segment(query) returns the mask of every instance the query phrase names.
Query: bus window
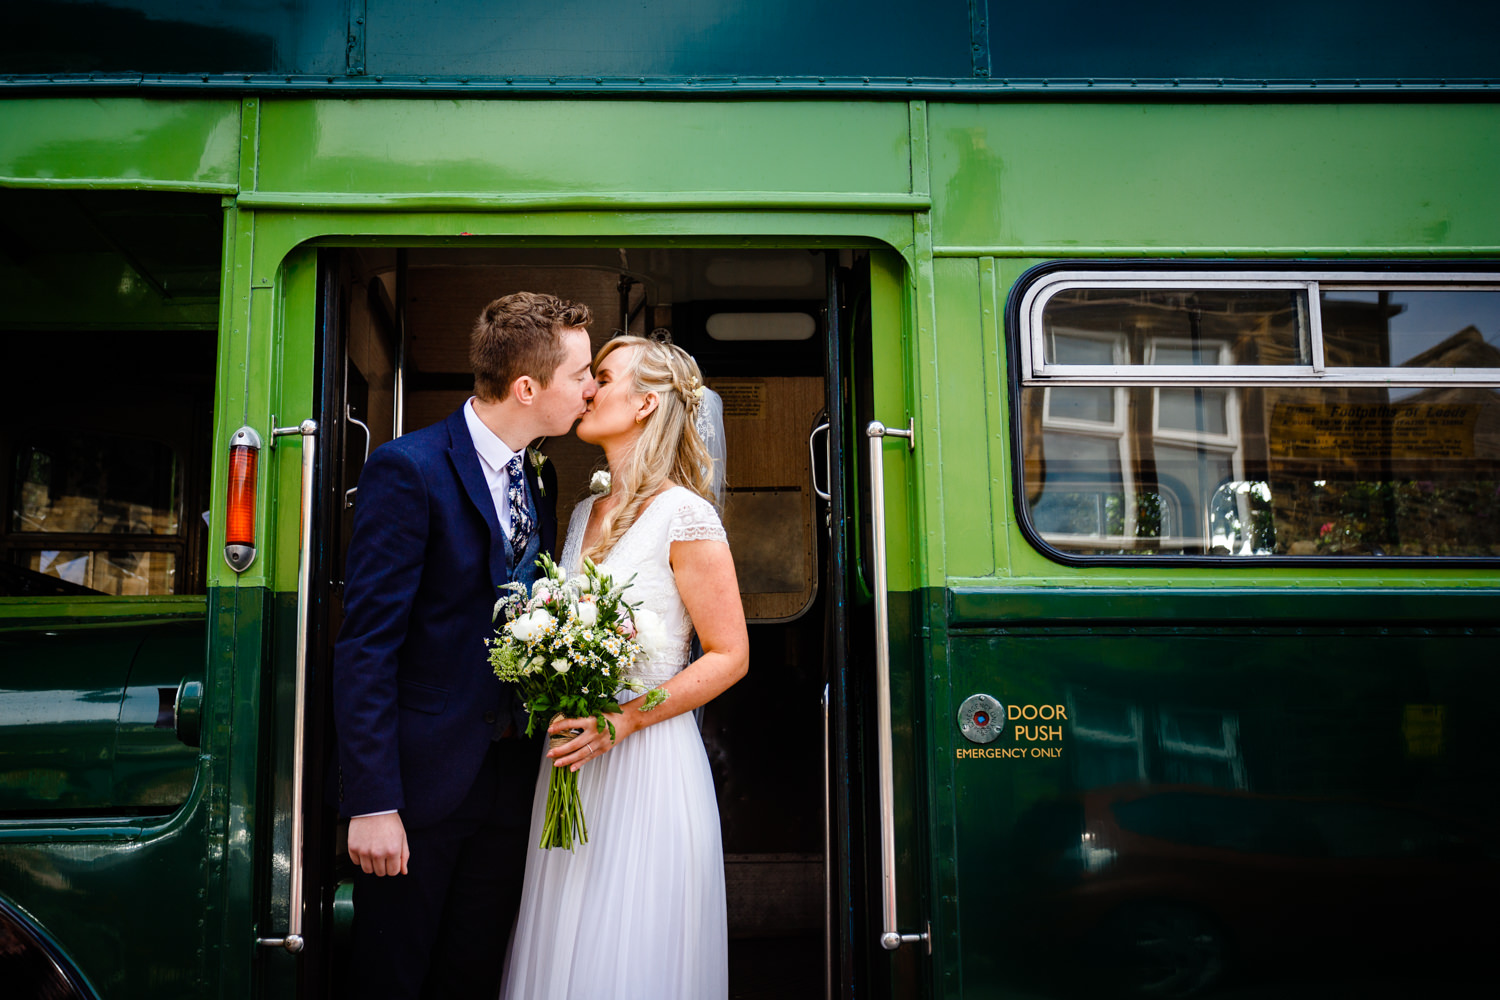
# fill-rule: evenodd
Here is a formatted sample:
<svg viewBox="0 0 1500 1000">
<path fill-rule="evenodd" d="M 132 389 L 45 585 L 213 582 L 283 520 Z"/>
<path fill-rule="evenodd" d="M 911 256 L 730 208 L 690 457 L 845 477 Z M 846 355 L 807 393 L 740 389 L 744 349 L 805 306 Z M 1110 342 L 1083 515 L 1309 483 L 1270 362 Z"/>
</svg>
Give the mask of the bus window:
<svg viewBox="0 0 1500 1000">
<path fill-rule="evenodd" d="M 0 376 L 0 462 L 0 488 L 7 505 L 0 531 L 0 596 L 135 596 L 202 593 L 205 544 L 213 353 L 212 332 L 151 334 L 151 352 L 137 351 L 138 335 L 92 333 L 42 338 L 15 338 Z"/>
<path fill-rule="evenodd" d="M 1187 278 L 1134 274 L 1102 281 L 1099 271 L 1047 275 L 1024 293 L 1017 328 L 1024 369 L 1021 392 L 1021 485 L 1031 530 L 1044 546 L 1070 556 L 1359 557 L 1500 557 L 1500 291 L 1491 275 L 1415 276 L 1397 285 L 1388 275 L 1265 273 L 1241 276 L 1198 272 Z"/>
</svg>

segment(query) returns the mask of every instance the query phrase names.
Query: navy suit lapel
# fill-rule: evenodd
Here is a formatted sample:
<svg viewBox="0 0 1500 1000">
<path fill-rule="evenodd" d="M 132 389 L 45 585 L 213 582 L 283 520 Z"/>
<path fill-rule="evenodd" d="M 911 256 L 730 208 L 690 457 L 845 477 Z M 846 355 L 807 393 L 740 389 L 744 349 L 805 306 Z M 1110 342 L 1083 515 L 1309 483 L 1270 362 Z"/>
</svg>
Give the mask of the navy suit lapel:
<svg viewBox="0 0 1500 1000">
<path fill-rule="evenodd" d="M 490 531 L 489 563 L 493 584 L 497 587 L 511 579 L 508 563 L 509 548 L 498 520 L 495 504 L 473 443 L 464 413 L 461 408 L 447 419 L 450 438 L 449 458 L 471 501 L 482 515 Z"/>
</svg>

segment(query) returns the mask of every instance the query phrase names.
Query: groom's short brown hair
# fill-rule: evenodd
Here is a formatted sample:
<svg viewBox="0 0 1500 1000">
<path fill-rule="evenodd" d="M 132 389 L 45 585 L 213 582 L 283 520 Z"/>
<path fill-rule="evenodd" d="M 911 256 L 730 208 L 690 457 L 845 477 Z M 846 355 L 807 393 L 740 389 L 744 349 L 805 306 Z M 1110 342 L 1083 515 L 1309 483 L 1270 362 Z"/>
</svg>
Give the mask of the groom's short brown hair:
<svg viewBox="0 0 1500 1000">
<path fill-rule="evenodd" d="M 587 326 L 591 321 L 590 309 L 584 304 L 571 302 L 549 294 L 518 292 L 490 302 L 480 315 L 471 334 L 470 361 L 474 371 L 476 395 L 487 403 L 502 398 L 515 380 L 523 375 L 529 375 L 545 388 L 566 357 L 561 334 L 563 330 Z"/>
</svg>

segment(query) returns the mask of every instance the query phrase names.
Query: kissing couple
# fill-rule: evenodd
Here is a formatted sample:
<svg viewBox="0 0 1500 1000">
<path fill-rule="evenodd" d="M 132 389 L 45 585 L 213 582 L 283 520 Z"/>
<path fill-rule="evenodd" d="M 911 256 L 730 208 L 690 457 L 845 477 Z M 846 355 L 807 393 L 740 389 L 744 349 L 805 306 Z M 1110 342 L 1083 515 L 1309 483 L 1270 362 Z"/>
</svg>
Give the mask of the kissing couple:
<svg viewBox="0 0 1500 1000">
<path fill-rule="evenodd" d="M 591 360 L 588 306 L 523 291 L 487 305 L 470 336 L 475 395 L 443 421 L 385 444 L 371 454 L 361 474 L 347 563 L 343 621 L 334 652 L 333 694 L 339 763 L 338 799 L 355 865 L 353 977 L 361 997 L 706 999 L 728 995 L 727 931 L 721 837 L 710 768 L 692 711 L 726 690 L 748 669 L 748 638 L 731 556 L 712 492 L 713 462 L 697 427 L 703 379 L 692 357 L 671 344 L 635 337 L 611 339 Z M 554 750 L 526 737 L 527 712 L 515 690 L 495 679 L 486 654 L 499 587 L 538 579 L 537 558 L 555 549 L 556 471 L 529 445 L 574 428 L 580 439 L 603 448 L 611 486 L 574 507 L 558 565 L 573 576 L 587 556 L 619 582 L 635 577 L 626 597 L 657 614 L 671 639 L 634 664 L 631 680 L 655 691 L 653 711 L 623 700 L 611 734 L 591 718 L 556 720 L 547 732 L 580 731 Z M 558 766 L 575 769 L 590 837 L 572 851 L 538 849 L 550 770 Z M 703 652 L 691 659 L 694 632 Z"/>
</svg>

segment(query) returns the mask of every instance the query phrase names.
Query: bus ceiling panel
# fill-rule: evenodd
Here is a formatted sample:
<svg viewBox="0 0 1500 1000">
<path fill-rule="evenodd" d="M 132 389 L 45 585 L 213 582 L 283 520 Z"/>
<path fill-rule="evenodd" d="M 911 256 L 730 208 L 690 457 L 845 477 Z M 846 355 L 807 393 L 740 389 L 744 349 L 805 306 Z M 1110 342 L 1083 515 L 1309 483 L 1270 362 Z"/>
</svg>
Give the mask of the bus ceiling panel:
<svg viewBox="0 0 1500 1000">
<path fill-rule="evenodd" d="M 338 87 L 552 91 L 651 89 L 695 90 L 924 89 L 952 86 L 1048 91 L 1117 89 L 1232 90 L 1268 86 L 1304 91 L 1331 85 L 1357 90 L 1500 85 L 1500 60 L 1492 43 L 1500 24 L 1496 6 L 1460 0 L 1435 0 L 1417 12 L 1391 1 L 1328 0 L 1312 6 L 1279 0 L 1253 6 L 1124 5 L 1098 0 L 1062 5 L 970 0 L 829 0 L 811 6 L 789 0 L 660 0 L 646 8 L 597 0 L 519 0 L 504 4 L 456 0 L 437 10 L 413 0 L 317 0 L 268 7 L 250 0 L 116 0 L 108 5 L 77 0 L 40 0 L 13 11 L 0 53 L 0 82 L 31 87 L 133 80 L 144 83 L 307 89 Z"/>
</svg>

